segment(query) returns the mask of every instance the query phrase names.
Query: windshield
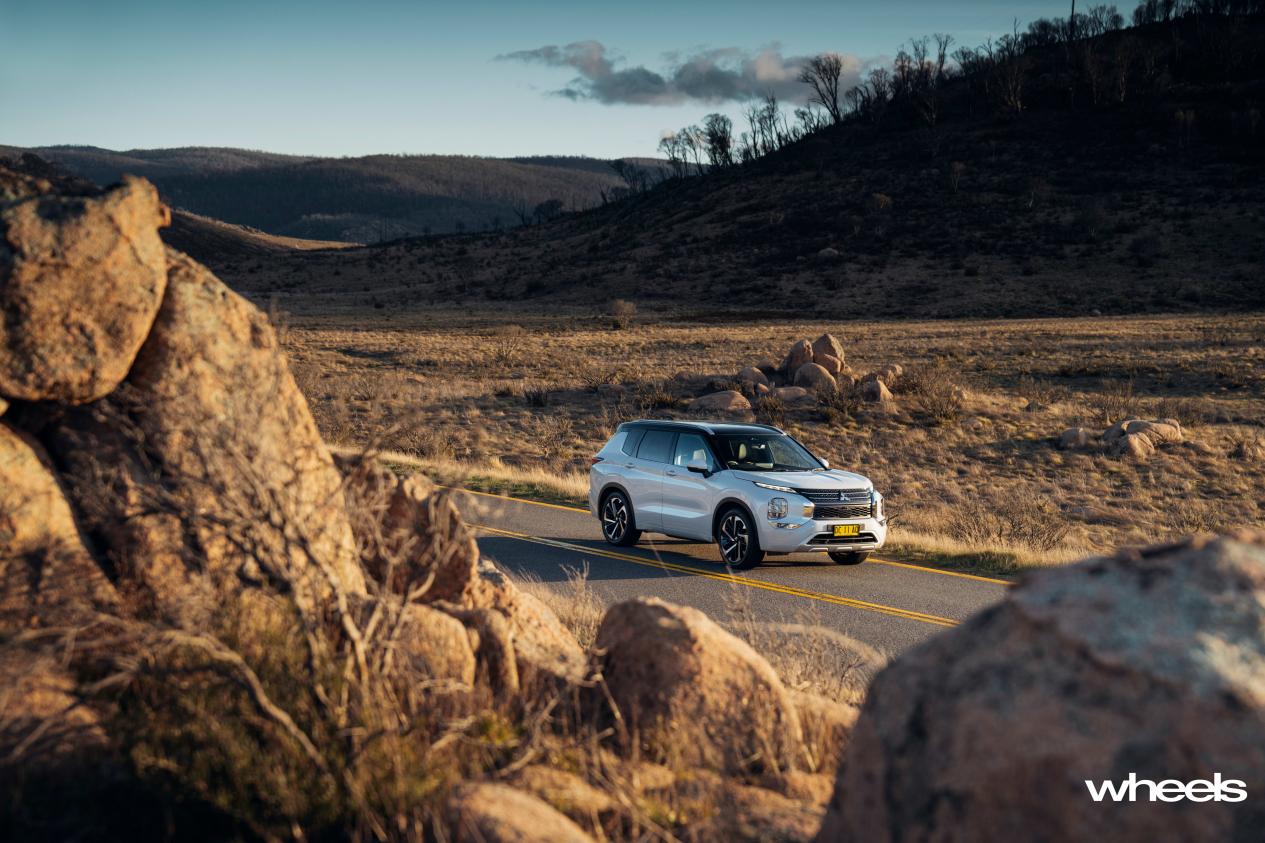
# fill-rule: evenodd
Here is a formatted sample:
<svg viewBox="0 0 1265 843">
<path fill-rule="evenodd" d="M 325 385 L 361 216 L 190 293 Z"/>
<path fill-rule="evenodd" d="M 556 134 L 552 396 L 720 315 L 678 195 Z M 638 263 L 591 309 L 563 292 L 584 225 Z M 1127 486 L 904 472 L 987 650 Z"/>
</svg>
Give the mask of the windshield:
<svg viewBox="0 0 1265 843">
<path fill-rule="evenodd" d="M 749 471 L 797 471 L 822 469 L 821 465 L 809 452 L 788 436 L 773 434 L 722 434 L 715 437 L 721 461 L 730 469 Z"/>
</svg>

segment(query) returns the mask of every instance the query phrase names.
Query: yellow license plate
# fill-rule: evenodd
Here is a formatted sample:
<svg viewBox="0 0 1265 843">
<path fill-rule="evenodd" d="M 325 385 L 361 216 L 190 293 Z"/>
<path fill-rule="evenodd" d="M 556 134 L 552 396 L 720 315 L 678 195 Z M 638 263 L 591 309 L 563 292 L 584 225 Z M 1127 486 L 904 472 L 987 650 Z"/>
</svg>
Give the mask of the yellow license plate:
<svg viewBox="0 0 1265 843">
<path fill-rule="evenodd" d="M 852 524 L 846 524 L 842 525 L 834 525 L 833 532 L 834 537 L 846 537 L 859 535 L 860 525 Z"/>
</svg>

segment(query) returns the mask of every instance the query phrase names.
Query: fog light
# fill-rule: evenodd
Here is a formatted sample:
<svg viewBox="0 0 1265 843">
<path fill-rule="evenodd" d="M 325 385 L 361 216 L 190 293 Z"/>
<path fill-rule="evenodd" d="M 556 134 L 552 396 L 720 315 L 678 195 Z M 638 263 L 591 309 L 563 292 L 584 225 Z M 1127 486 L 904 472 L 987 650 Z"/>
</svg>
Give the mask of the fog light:
<svg viewBox="0 0 1265 843">
<path fill-rule="evenodd" d="M 768 502 L 768 519 L 780 519 L 786 517 L 788 510 L 788 502 L 785 498 L 775 497 Z"/>
</svg>

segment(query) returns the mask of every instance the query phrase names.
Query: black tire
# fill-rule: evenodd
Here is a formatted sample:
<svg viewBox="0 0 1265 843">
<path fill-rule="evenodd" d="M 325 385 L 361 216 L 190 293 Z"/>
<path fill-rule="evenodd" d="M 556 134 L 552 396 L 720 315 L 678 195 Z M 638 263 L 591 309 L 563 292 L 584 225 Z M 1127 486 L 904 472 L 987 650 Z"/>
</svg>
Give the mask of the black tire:
<svg viewBox="0 0 1265 843">
<path fill-rule="evenodd" d="M 757 530 L 752 517 L 742 508 L 734 506 L 724 510 L 717 521 L 716 540 L 723 562 L 730 568 L 737 570 L 747 570 L 758 566 L 764 558 L 764 551 L 760 548 Z"/>
<path fill-rule="evenodd" d="M 870 554 L 869 552 L 829 552 L 829 556 L 836 564 L 849 566 L 860 564 L 866 560 Z"/>
<path fill-rule="evenodd" d="M 631 503 L 622 491 L 612 491 L 603 497 L 599 515 L 605 540 L 610 544 L 616 546 L 633 546 L 639 539 L 642 532 L 635 527 L 635 516 Z"/>
</svg>

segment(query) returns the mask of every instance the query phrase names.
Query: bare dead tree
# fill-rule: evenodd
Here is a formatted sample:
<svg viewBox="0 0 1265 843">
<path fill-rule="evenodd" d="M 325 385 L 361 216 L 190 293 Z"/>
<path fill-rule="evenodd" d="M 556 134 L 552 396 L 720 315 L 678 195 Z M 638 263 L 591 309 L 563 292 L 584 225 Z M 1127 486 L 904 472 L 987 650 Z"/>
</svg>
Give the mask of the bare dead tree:
<svg viewBox="0 0 1265 843">
<path fill-rule="evenodd" d="M 840 83 L 843 66 L 842 57 L 836 53 L 824 53 L 811 58 L 801 71 L 799 81 L 810 86 L 814 92 L 809 103 L 816 103 L 825 108 L 834 123 L 840 123 L 844 117 L 840 102 Z"/>
</svg>

